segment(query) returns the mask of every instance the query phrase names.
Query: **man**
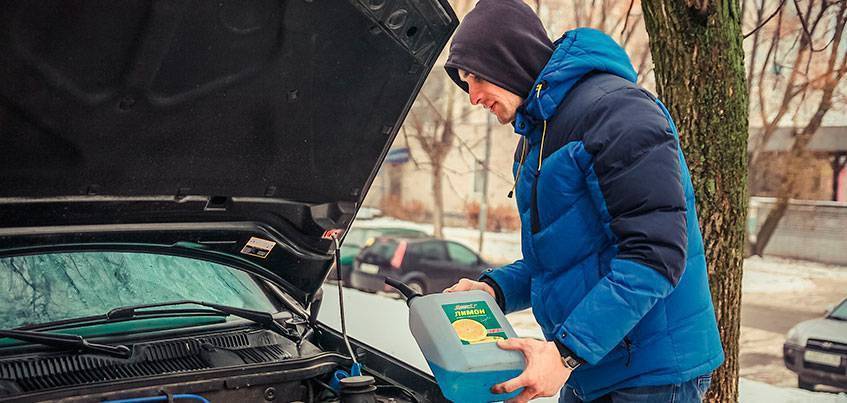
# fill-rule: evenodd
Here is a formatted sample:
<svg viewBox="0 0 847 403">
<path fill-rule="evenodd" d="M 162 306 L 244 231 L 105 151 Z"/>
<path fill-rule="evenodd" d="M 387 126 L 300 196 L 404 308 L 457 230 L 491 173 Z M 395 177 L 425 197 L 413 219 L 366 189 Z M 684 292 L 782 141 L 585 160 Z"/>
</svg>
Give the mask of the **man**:
<svg viewBox="0 0 847 403">
<path fill-rule="evenodd" d="M 520 0 L 481 0 L 463 20 L 452 42 L 446 68 L 451 78 L 469 94 L 470 102 L 494 113 L 501 124 L 512 123 L 520 137 L 515 158 L 515 195 L 522 224 L 521 237 L 523 258 L 509 265 L 486 271 L 478 282 L 464 279 L 445 292 L 479 289 L 492 294 L 506 313 L 531 308 L 548 341 L 513 339 L 500 342 L 500 348 L 523 351 L 528 365 L 522 375 L 492 388 L 497 394 L 523 389 L 516 402 L 560 393 L 560 401 L 663 402 L 699 402 L 710 385 L 710 373 L 724 361 L 708 284 L 706 266 L 689 173 L 678 144 L 677 131 L 665 107 L 649 93 L 636 85 L 636 74 L 624 50 L 605 34 L 589 29 L 576 29 L 552 44 L 537 16 Z"/>
</svg>

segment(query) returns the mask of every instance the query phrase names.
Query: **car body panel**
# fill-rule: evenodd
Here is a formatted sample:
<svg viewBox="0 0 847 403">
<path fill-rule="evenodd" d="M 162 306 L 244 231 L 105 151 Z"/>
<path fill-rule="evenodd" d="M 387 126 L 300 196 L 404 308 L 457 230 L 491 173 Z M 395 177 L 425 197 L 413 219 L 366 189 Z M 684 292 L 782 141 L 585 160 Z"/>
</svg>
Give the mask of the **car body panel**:
<svg viewBox="0 0 847 403">
<path fill-rule="evenodd" d="M 446 0 L 303 2 L 268 0 L 81 2 L 8 0 L 0 4 L 0 249 L 0 258 L 15 258 L 61 252 L 128 252 L 184 257 L 216 263 L 248 273 L 273 302 L 256 322 L 216 316 L 144 321 L 120 317 L 125 322 L 84 328 L 61 327 L 61 332 L 84 334 L 88 342 L 132 349 L 130 357 L 107 356 L 54 343 L 19 345 L 4 339 L 0 350 L 0 401 L 96 401 L 154 397 L 172 399 L 175 392 L 199 393 L 215 401 L 307 400 L 337 369 L 349 369 L 355 354 L 380 387 L 379 399 L 403 402 L 444 400 L 431 377 L 354 340 L 351 352 L 337 333 L 311 320 L 320 307 L 320 287 L 408 111 L 459 20 Z M 120 287 L 104 286 L 101 292 L 121 295 Z M 51 288 L 30 282 L 39 293 L 51 293 Z M 179 267 L 162 266 L 156 268 L 184 274 Z"/>
<path fill-rule="evenodd" d="M 847 389 L 847 322 L 847 318 L 835 317 L 829 312 L 826 317 L 802 322 L 794 326 L 789 332 L 783 347 L 783 356 L 786 367 L 797 374 L 801 387 L 813 388 L 815 384 L 823 384 Z M 847 306 L 847 300 L 841 302 L 838 309 Z"/>
<path fill-rule="evenodd" d="M 206 250 L 229 255 L 235 265 L 262 272 L 305 304 L 319 287 L 330 268 L 334 244 L 329 235 L 348 229 L 415 97 L 458 21 L 445 0 L 381 3 L 359 0 L 335 2 L 283 2 L 272 0 L 168 3 L 135 1 L 124 4 L 91 1 L 72 8 L 60 1 L 31 2 L 11 0 L 0 5 L 0 51 L 5 56 L 0 75 L 0 222 L 0 255 L 18 254 L 17 245 L 72 248 L 82 237 L 60 231 L 61 227 L 84 226 L 92 236 L 99 228 L 113 235 L 121 232 L 107 225 L 161 225 L 160 230 L 134 233 L 135 242 L 166 247 L 155 234 L 173 224 L 219 226 L 216 236 L 238 245 L 205 243 Z M 241 253 L 252 236 L 284 246 L 269 255 L 303 251 L 283 260 L 301 260 L 296 268 Z M 203 244 L 209 231 L 187 232 L 181 241 Z M 231 223 L 250 223 L 256 230 L 229 235 Z"/>
</svg>

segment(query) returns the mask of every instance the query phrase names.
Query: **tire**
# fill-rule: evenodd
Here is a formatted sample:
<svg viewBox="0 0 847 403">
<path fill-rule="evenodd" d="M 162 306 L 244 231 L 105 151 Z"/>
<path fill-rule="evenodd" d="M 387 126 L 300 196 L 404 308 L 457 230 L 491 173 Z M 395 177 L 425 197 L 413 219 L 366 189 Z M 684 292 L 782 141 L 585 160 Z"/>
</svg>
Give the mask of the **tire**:
<svg viewBox="0 0 847 403">
<path fill-rule="evenodd" d="M 418 280 L 412 280 L 407 283 L 407 284 L 412 290 L 424 295 L 426 294 L 427 288 L 425 284 L 422 281 Z"/>
<path fill-rule="evenodd" d="M 810 391 L 815 391 L 815 384 L 810 382 L 804 381 L 803 378 L 798 377 L 798 388 Z"/>
</svg>

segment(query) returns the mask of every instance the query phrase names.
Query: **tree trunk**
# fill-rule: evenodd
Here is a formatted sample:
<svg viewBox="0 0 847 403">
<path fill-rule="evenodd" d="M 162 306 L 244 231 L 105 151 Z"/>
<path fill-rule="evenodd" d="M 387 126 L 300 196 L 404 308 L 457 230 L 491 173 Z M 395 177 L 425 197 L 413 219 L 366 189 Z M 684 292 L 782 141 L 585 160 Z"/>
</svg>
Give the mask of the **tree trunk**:
<svg viewBox="0 0 847 403">
<path fill-rule="evenodd" d="M 442 161 L 432 161 L 432 173 L 433 207 L 433 236 L 439 239 L 443 239 L 443 176 Z"/>
<path fill-rule="evenodd" d="M 741 284 L 745 225 L 747 209 L 746 177 L 747 173 L 748 98 L 745 74 L 739 2 L 728 0 L 644 0 L 642 4 L 654 62 L 658 93 L 669 108 L 678 126 L 682 146 L 690 168 L 697 200 L 697 207 L 704 239 L 712 296 L 726 358 L 725 363 L 716 371 L 707 402 L 736 402 L 738 395 L 738 344 L 740 329 Z"/>
</svg>

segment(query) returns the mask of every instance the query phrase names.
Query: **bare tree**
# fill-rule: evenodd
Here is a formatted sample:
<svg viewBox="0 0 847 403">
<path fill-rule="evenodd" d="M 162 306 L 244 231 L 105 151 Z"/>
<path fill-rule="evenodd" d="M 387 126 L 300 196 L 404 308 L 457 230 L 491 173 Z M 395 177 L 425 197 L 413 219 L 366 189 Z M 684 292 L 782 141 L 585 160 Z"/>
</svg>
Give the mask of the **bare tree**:
<svg viewBox="0 0 847 403">
<path fill-rule="evenodd" d="M 747 66 L 748 88 L 751 94 L 751 110 L 760 120 L 761 131 L 751 138 L 752 144 L 748 162 L 751 169 L 751 181 L 761 180 L 768 167 L 773 168 L 773 164 L 767 164 L 764 158 L 766 146 L 777 129 L 789 118 L 794 121 L 793 143 L 785 156 L 779 172 L 769 172 L 782 178 L 777 190 L 777 204 L 769 211 L 749 250 L 756 255 L 762 255 L 787 209 L 790 199 L 799 196 L 802 167 L 811 157 L 807 146 L 829 112 L 839 99 L 835 95 L 847 72 L 847 54 L 843 51 L 844 29 L 847 22 L 847 1 L 809 1 L 801 4 L 800 0 L 782 0 L 777 4 L 763 0 L 750 0 L 747 9 L 753 9 L 755 28 L 744 37 L 752 37 L 750 60 Z M 764 53 L 764 59 L 759 62 L 760 53 Z"/>
<path fill-rule="evenodd" d="M 431 77 L 420 94 L 408 116 L 404 126 L 404 132 L 406 136 L 417 141 L 426 157 L 426 161 L 415 160 L 417 164 L 427 166 L 431 172 L 433 203 L 433 235 L 438 238 L 443 238 L 444 212 L 443 190 L 444 168 L 444 163 L 449 153 L 454 147 L 456 133 L 454 129 L 456 122 L 456 111 L 457 89 L 453 83 L 445 79 L 435 79 Z M 432 96 L 433 92 L 443 94 L 437 98 Z M 444 75 L 442 71 L 434 73 Z"/>
</svg>

